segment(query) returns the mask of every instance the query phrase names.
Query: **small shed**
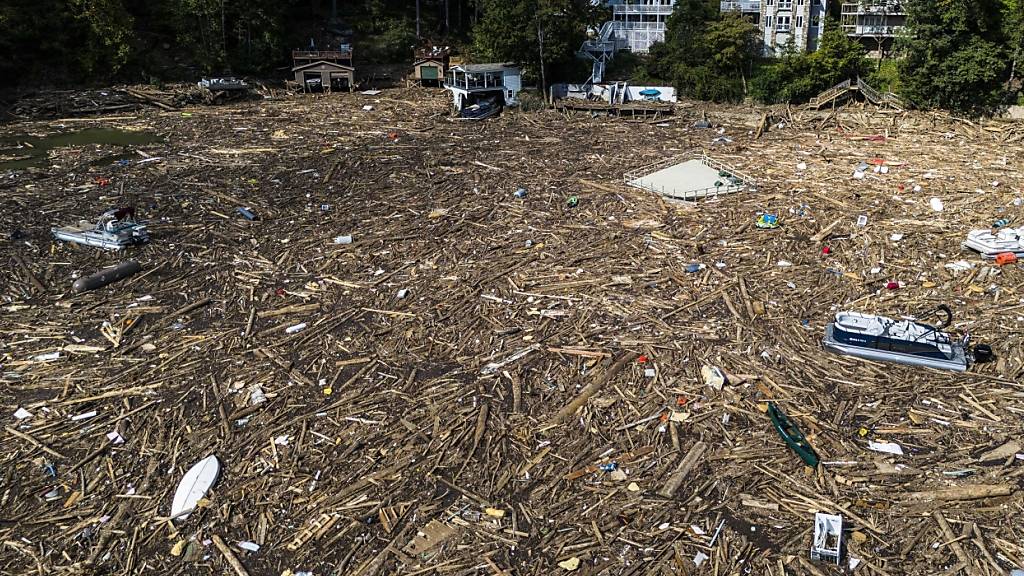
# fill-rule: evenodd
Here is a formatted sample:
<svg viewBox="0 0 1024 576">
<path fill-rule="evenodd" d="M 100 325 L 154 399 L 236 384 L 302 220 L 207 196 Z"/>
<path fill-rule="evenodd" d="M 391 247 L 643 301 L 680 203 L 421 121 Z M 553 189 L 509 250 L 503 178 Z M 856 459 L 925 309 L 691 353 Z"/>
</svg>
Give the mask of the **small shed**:
<svg viewBox="0 0 1024 576">
<path fill-rule="evenodd" d="M 347 90 L 351 91 L 354 87 L 354 68 L 338 63 L 321 60 L 293 67 L 294 80 L 301 85 L 306 92 L 315 91 Z"/>
<path fill-rule="evenodd" d="M 438 86 L 442 85 L 447 68 L 445 58 L 439 57 L 418 58 L 413 64 L 413 73 L 411 78 L 415 81 L 423 85 Z"/>
</svg>

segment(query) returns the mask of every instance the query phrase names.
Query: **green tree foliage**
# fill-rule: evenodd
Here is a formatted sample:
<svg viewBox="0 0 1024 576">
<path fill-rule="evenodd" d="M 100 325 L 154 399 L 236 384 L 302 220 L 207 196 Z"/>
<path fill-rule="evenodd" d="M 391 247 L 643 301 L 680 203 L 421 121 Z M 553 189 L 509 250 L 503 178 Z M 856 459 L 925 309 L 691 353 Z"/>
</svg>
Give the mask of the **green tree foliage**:
<svg viewBox="0 0 1024 576">
<path fill-rule="evenodd" d="M 503 62 L 514 62 L 524 66 L 527 73 L 540 81 L 545 72 L 573 67 L 576 52 L 584 41 L 587 21 L 593 19 L 591 8 L 586 0 L 483 0 L 483 16 L 473 31 L 472 57 L 478 61 Z"/>
<path fill-rule="evenodd" d="M 756 99 L 766 103 L 803 102 L 823 91 L 841 82 L 867 75 L 871 68 L 864 58 L 865 50 L 860 44 L 848 38 L 836 21 L 828 21 L 818 49 L 811 53 L 800 53 L 791 46 L 787 47 L 779 59 L 763 65 L 751 84 L 751 95 Z"/>
<path fill-rule="evenodd" d="M 903 49 L 906 55 L 899 68 L 904 93 L 916 106 L 945 108 L 968 113 L 981 113 L 998 106 L 1004 99 L 1011 66 L 1002 20 L 1005 6 L 998 0 L 908 0 L 904 3 L 908 13 L 907 33 L 903 40 Z"/>
<path fill-rule="evenodd" d="M 130 42 L 132 34 L 133 18 L 127 11 L 121 0 L 71 0 L 72 9 L 76 17 L 86 22 L 91 32 L 88 37 L 87 59 L 83 62 L 88 72 L 92 72 L 99 66 L 105 65 L 114 73 L 129 60 L 131 52 Z"/>
<path fill-rule="evenodd" d="M 704 0 L 680 0 L 669 18 L 664 42 L 652 45 L 643 73 L 645 80 L 671 82 L 681 96 L 716 101 L 735 101 L 744 98 L 746 74 L 758 50 L 757 28 L 748 20 L 735 12 L 719 14 L 718 3 Z"/>
</svg>

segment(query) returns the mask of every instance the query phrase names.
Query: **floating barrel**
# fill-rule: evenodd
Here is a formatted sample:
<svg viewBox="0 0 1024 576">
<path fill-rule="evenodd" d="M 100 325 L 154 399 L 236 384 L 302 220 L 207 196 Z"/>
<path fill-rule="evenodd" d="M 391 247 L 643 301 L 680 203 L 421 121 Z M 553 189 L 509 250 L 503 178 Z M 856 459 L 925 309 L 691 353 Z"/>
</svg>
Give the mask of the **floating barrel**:
<svg viewBox="0 0 1024 576">
<path fill-rule="evenodd" d="M 91 275 L 82 277 L 75 281 L 72 286 L 73 292 L 78 293 L 99 288 L 120 280 L 131 276 L 141 271 L 141 266 L 136 260 L 130 260 L 111 267 L 105 268 Z"/>
</svg>

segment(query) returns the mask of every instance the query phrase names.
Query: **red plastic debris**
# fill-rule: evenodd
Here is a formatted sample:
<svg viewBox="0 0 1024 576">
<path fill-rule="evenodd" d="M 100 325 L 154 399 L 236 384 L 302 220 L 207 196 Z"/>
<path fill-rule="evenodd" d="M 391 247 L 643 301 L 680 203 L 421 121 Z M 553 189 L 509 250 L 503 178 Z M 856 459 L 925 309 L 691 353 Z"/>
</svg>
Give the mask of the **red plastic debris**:
<svg viewBox="0 0 1024 576">
<path fill-rule="evenodd" d="M 285 292 L 283 288 L 278 288 L 275 290 L 275 294 L 282 297 L 285 296 Z"/>
<path fill-rule="evenodd" d="M 899 288 L 900 286 L 898 282 L 891 281 L 886 283 L 885 287 L 890 290 L 894 290 Z"/>
<path fill-rule="evenodd" d="M 648 361 L 648 357 L 645 355 L 641 355 L 637 358 L 637 362 L 643 364 L 641 363 L 645 363 Z"/>
<path fill-rule="evenodd" d="M 1015 253 L 1011 252 L 1005 252 L 997 254 L 995 260 L 996 264 L 1000 266 L 1016 263 L 1019 260 Z"/>
<path fill-rule="evenodd" d="M 689 400 L 687 397 L 683 396 L 678 396 L 676 401 L 678 406 L 682 407 L 688 404 Z"/>
<path fill-rule="evenodd" d="M 102 187 L 107 186 L 111 184 L 111 180 L 109 178 L 101 177 L 95 177 L 93 182 Z"/>
<path fill-rule="evenodd" d="M 831 253 L 831 248 L 828 246 L 824 246 L 822 249 L 822 254 L 823 254 L 827 255 Z"/>
</svg>

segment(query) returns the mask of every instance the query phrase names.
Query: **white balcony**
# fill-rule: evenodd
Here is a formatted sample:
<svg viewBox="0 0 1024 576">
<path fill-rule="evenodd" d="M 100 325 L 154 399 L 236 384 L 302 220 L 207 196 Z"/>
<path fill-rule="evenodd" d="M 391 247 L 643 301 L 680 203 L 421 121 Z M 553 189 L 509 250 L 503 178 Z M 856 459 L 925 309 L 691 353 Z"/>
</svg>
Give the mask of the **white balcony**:
<svg viewBox="0 0 1024 576">
<path fill-rule="evenodd" d="M 673 6 L 669 5 L 649 5 L 627 4 L 617 4 L 612 6 L 613 10 L 613 14 L 657 14 L 670 15 L 673 11 Z"/>
<path fill-rule="evenodd" d="M 720 2 L 720 9 L 722 12 L 737 11 L 744 13 L 760 13 L 760 0 L 752 0 L 732 1 L 724 0 Z"/>
<path fill-rule="evenodd" d="M 666 23 L 662 22 L 630 22 L 614 21 L 613 26 L 616 31 L 643 30 L 657 30 L 664 31 L 666 28 Z"/>
<path fill-rule="evenodd" d="M 884 37 L 895 37 L 904 28 L 901 26 L 880 26 L 858 25 L 843 25 L 845 33 L 849 36 L 861 36 Z"/>
<path fill-rule="evenodd" d="M 875 15 L 906 16 L 906 12 L 898 2 L 887 2 L 883 1 L 867 5 L 858 3 L 843 3 L 841 9 L 842 16 Z"/>
</svg>

